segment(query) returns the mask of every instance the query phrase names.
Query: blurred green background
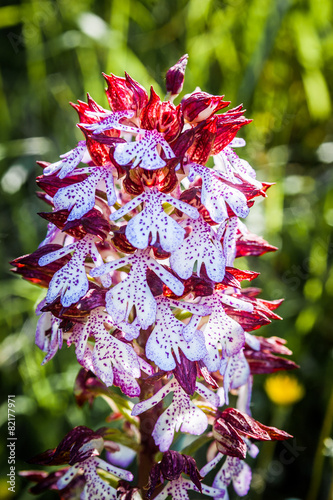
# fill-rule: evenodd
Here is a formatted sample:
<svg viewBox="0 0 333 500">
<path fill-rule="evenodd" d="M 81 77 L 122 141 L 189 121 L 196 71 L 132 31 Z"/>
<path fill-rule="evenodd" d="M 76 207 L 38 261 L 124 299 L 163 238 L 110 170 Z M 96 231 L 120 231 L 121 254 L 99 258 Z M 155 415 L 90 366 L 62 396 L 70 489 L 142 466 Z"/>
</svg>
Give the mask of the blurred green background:
<svg viewBox="0 0 333 500">
<path fill-rule="evenodd" d="M 214 94 L 224 94 L 233 106 L 243 102 L 253 123 L 240 133 L 248 145 L 239 153 L 256 168 L 260 180 L 276 182 L 265 200 L 257 202 L 248 220 L 249 228 L 280 248 L 278 253 L 238 263 L 261 273 L 256 285 L 263 289 L 262 297 L 269 299 L 286 298 L 279 312 L 285 320 L 263 328 L 259 333 L 266 336 L 276 335 L 286 338 L 301 369 L 293 374 L 306 391 L 297 403 L 282 406 L 272 403 L 264 389 L 265 376 L 255 377 L 253 417 L 268 425 L 279 425 L 296 437 L 289 445 L 268 443 L 261 447 L 262 452 L 254 465 L 252 487 L 246 498 L 255 500 L 270 499 L 328 500 L 332 494 L 333 441 L 330 436 L 333 416 L 332 376 L 333 272 L 333 122 L 332 118 L 333 54 L 333 5 L 331 0 L 139 0 L 57 0 L 2 0 L 0 10 L 0 131 L 1 249 L 0 354 L 2 398 L 0 408 L 1 440 L 1 465 L 0 498 L 13 498 L 7 491 L 7 394 L 16 394 L 17 470 L 27 468 L 24 460 L 55 445 L 72 426 L 83 424 L 97 427 L 104 424 L 107 408 L 103 401 L 96 401 L 92 411 L 76 408 L 72 391 L 74 379 L 78 370 L 73 350 L 64 348 L 46 367 L 40 365 L 44 355 L 34 346 L 35 315 L 32 311 L 42 291 L 10 275 L 8 261 L 20 255 L 34 251 L 45 234 L 46 223 L 35 214 L 48 209 L 35 197 L 35 176 L 41 174 L 36 159 L 55 162 L 60 154 L 72 148 L 81 137 L 76 127 L 77 115 L 67 102 L 85 99 L 86 92 L 107 108 L 102 71 L 123 75 L 124 70 L 148 88 L 152 84 L 163 97 L 165 71 L 185 53 L 189 54 L 184 93 L 192 92 L 196 86 Z M 16 499 L 28 499 L 27 482 L 18 478 Z"/>
</svg>

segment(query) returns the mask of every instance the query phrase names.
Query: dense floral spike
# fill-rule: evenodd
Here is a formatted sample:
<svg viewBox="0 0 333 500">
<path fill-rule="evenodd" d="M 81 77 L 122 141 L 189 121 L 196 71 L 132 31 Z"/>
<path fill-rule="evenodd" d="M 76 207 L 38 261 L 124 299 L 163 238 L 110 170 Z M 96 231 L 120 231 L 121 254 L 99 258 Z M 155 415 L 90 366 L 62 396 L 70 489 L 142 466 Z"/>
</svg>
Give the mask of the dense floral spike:
<svg viewBox="0 0 333 500">
<path fill-rule="evenodd" d="M 94 432 L 84 427 L 74 429 L 55 450 L 50 450 L 35 459 L 44 464 L 68 465 L 54 473 L 45 474 L 29 471 L 26 476 L 38 483 L 32 490 L 37 493 L 50 489 L 57 490 L 62 498 L 138 500 L 146 496 L 135 486 L 127 484 L 133 475 L 114 466 L 123 464 L 125 444 L 127 463 L 133 459 L 139 446 L 139 486 L 148 483 L 149 467 L 158 451 L 165 452 L 161 462 L 152 467 L 147 496 L 152 497 L 155 486 L 162 486 L 155 499 L 189 500 L 188 490 L 211 497 L 228 499 L 227 488 L 232 481 L 237 495 L 248 494 L 252 472 L 244 460 L 247 453 L 254 457 L 258 451 L 249 439 L 276 440 L 290 437 L 287 433 L 261 424 L 251 417 L 253 374 L 296 368 L 296 363 L 283 357 L 292 354 L 281 339 L 257 337 L 250 333 L 280 317 L 274 312 L 282 300 L 267 301 L 258 297 L 260 290 L 242 284 L 256 278 L 259 273 L 237 269 L 234 262 L 237 257 L 259 255 L 277 249 L 248 230 L 243 222 L 258 196 L 265 196 L 271 184 L 257 180 L 255 170 L 234 151 L 246 144 L 235 135 L 248 122 L 241 105 L 225 112 L 229 103 L 221 96 L 212 95 L 197 89 L 173 105 L 174 99 L 182 90 L 188 56 L 184 55 L 166 74 L 167 100 L 162 100 L 152 87 L 149 93 L 126 73 L 124 77 L 105 75 L 110 112 L 98 104 L 88 94 L 86 103 L 71 104 L 78 113 L 83 140 L 54 163 L 38 162 L 44 172 L 36 181 L 43 192 L 38 195 L 53 211 L 39 214 L 48 221 L 47 235 L 37 251 L 13 261 L 14 272 L 48 290 L 37 308 L 36 344 L 45 354 L 43 364 L 52 359 L 65 343 L 74 345 L 77 359 L 82 368 L 75 385 L 75 394 L 79 407 L 101 395 L 111 407 L 110 430 Z M 205 432 L 211 423 L 218 453 L 199 473 L 192 457 L 169 450 L 178 431 L 199 436 Z M 223 465 L 210 486 L 200 480 L 223 459 Z M 218 407 L 229 404 L 229 392 L 237 396 L 236 408 L 222 410 Z M 107 463 L 97 455 L 107 448 Z M 128 398 L 139 397 L 140 401 L 133 405 Z M 116 489 L 115 476 L 123 479 Z M 213 439 L 209 432 L 203 440 Z"/>
</svg>

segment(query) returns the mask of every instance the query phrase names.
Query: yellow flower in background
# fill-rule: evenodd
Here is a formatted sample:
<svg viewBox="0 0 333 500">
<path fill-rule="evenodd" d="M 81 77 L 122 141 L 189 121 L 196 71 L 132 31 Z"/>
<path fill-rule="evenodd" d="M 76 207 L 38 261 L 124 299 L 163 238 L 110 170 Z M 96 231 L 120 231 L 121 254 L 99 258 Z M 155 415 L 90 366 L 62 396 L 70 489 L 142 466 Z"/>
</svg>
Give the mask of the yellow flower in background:
<svg viewBox="0 0 333 500">
<path fill-rule="evenodd" d="M 280 405 L 289 405 L 293 404 L 297 402 L 303 398 L 305 392 L 304 387 L 296 378 L 287 374 L 279 374 L 268 377 L 265 382 L 265 389 L 268 396 L 275 404 Z"/>
</svg>

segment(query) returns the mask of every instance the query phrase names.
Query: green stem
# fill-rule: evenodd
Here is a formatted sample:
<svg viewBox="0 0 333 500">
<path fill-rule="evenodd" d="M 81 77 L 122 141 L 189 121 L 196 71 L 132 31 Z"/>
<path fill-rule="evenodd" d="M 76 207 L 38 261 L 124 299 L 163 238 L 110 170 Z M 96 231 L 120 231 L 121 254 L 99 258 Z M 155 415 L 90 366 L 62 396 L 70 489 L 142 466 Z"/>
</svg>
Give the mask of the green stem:
<svg viewBox="0 0 333 500">
<path fill-rule="evenodd" d="M 323 454 L 323 443 L 325 438 L 330 435 L 330 431 L 332 427 L 333 417 L 333 390 L 332 390 L 330 399 L 327 408 L 321 431 L 318 443 L 314 460 L 312 473 L 312 477 L 307 498 L 306 500 L 316 500 L 318 497 L 318 493 L 321 481 L 322 475 L 322 471 L 325 457 Z"/>
</svg>

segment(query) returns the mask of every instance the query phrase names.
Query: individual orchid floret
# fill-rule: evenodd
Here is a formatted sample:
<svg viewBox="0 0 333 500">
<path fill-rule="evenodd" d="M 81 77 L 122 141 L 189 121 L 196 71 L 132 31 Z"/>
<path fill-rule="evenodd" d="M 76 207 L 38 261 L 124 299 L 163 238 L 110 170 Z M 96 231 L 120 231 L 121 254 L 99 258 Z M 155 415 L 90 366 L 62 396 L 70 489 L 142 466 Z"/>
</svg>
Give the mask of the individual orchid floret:
<svg viewBox="0 0 333 500">
<path fill-rule="evenodd" d="M 63 334 L 62 330 L 60 326 L 61 321 L 49 312 L 43 312 L 40 317 L 37 324 L 35 342 L 36 344 L 46 355 L 42 363 L 42 365 L 52 359 L 58 350 L 61 349 L 63 342 Z M 45 300 L 42 301 L 43 305 L 45 304 Z"/>
<path fill-rule="evenodd" d="M 163 150 L 166 159 L 171 159 L 175 157 L 171 147 L 165 139 L 163 134 L 155 130 L 142 130 L 140 135 L 135 142 L 125 143 L 120 143 L 115 147 L 114 158 L 117 163 L 121 165 L 127 165 L 135 158 L 134 162 L 130 165 L 132 169 L 138 165 L 142 168 L 149 170 L 154 170 L 165 167 L 166 163 L 161 157 L 160 151 Z"/>
<path fill-rule="evenodd" d="M 244 347 L 245 341 L 245 336 L 243 328 L 235 321 L 226 314 L 223 307 L 224 304 L 237 309 L 253 312 L 253 305 L 217 290 L 209 297 L 205 298 L 204 304 L 211 306 L 211 314 L 208 322 L 205 328 L 204 333 L 206 341 L 206 346 L 208 353 L 204 361 L 209 371 L 215 371 L 223 367 L 223 359 L 238 353 Z M 218 345 L 222 347 L 222 360 L 220 357 Z"/>
<path fill-rule="evenodd" d="M 220 223 L 224 221 L 228 216 L 227 204 L 229 205 L 233 212 L 239 217 L 245 218 L 249 212 L 245 195 L 236 188 L 230 186 L 221 180 L 214 170 L 204 166 L 196 164 L 191 164 L 190 171 L 188 177 L 191 183 L 198 174 L 202 179 L 201 201 L 208 211 L 213 221 Z"/>
<path fill-rule="evenodd" d="M 95 432 L 84 426 L 79 426 L 70 431 L 56 448 L 36 456 L 29 460 L 30 463 L 44 465 L 55 465 L 68 464 L 71 466 L 57 481 L 56 485 L 58 490 L 62 490 L 68 487 L 72 481 L 76 481 L 77 476 L 83 476 L 85 485 L 81 497 L 83 499 L 95 500 L 105 498 L 117 500 L 117 491 L 100 477 L 96 470 L 102 470 L 119 478 L 124 480 L 131 481 L 133 477 L 132 473 L 108 463 L 98 457 L 104 447 L 110 450 L 119 449 L 115 444 L 109 441 L 104 441 L 105 430 L 101 429 Z M 52 486 L 53 482 L 49 484 Z"/>
<path fill-rule="evenodd" d="M 182 91 L 187 63 L 188 59 L 188 54 L 185 54 L 178 60 L 176 64 L 169 69 L 166 74 L 166 89 L 172 100 Z"/>
<path fill-rule="evenodd" d="M 221 282 L 223 279 L 225 271 L 225 258 L 223 249 L 216 233 L 212 227 L 204 221 L 201 216 L 196 220 L 185 221 L 183 224 L 190 225 L 191 231 L 189 235 L 182 243 L 172 254 L 170 258 L 170 264 L 172 269 L 183 279 L 188 279 L 192 274 L 194 266 L 197 262 L 197 273 L 200 277 L 200 269 L 204 263 L 208 277 L 214 281 Z"/>
<path fill-rule="evenodd" d="M 150 472 L 147 497 L 151 498 L 153 492 L 156 487 L 162 485 L 165 480 L 172 481 L 179 479 L 182 473 L 188 475 L 199 490 L 201 491 L 201 484 L 200 480 L 202 479 L 197 468 L 195 460 L 190 456 L 181 454 L 176 451 L 168 451 L 163 454 L 162 460 L 156 464 L 154 464 Z"/>
<path fill-rule="evenodd" d="M 215 477 L 212 487 L 216 488 L 224 493 L 223 500 L 228 500 L 229 498 L 227 488 L 232 481 L 235 492 L 240 496 L 245 496 L 249 490 L 252 477 L 251 469 L 244 461 L 237 457 L 227 456 L 221 468 Z M 200 470 L 200 474 L 204 477 L 212 470 L 216 467 L 216 466 L 224 457 L 223 453 L 218 452 L 214 459 L 213 459 Z M 256 454 L 250 453 L 252 457 Z"/>
<path fill-rule="evenodd" d="M 238 457 L 227 456 L 222 467 L 216 476 L 213 483 L 213 487 L 225 491 L 224 499 L 228 500 L 229 496 L 226 488 L 232 483 L 234 489 L 237 495 L 244 496 L 248 493 L 252 478 L 252 472 L 249 465 Z"/>
<path fill-rule="evenodd" d="M 179 384 L 177 380 L 172 379 L 152 397 L 135 405 L 132 411 L 132 415 L 136 416 L 151 408 L 163 400 L 168 393 L 173 392 L 173 399 L 170 405 L 158 419 L 155 425 L 152 435 L 157 446 L 159 446 L 160 451 L 167 451 L 171 445 L 174 437 L 174 432 L 180 430 L 191 434 L 198 435 L 202 434 L 208 426 L 208 419 L 204 412 L 200 409 L 192 402 L 190 397 Z M 215 407 L 219 406 L 220 401 L 218 396 L 207 388 L 202 383 L 196 382 L 196 391 L 211 403 Z"/>
<path fill-rule="evenodd" d="M 131 270 L 126 278 L 108 291 L 106 295 L 106 307 L 114 322 L 117 324 L 123 321 L 127 321 L 134 305 L 135 306 L 136 316 L 141 328 L 147 329 L 155 320 L 156 316 L 156 302 L 148 284 L 146 280 L 146 275 L 149 268 L 177 295 L 182 295 L 184 288 L 182 283 L 166 270 L 156 261 L 149 256 L 149 250 L 139 250 L 134 254 L 103 265 L 97 269 L 91 271 L 92 277 L 101 276 L 126 265 L 131 264 Z"/>
<path fill-rule="evenodd" d="M 96 500 L 104 498 L 112 500 L 118 500 L 117 490 L 101 478 L 97 471 L 98 470 L 102 470 L 124 480 L 131 481 L 133 477 L 132 473 L 110 464 L 98 457 L 90 457 L 84 461 L 74 465 L 58 480 L 57 487 L 61 490 L 65 488 L 78 474 L 83 474 L 86 482 L 81 498 L 83 499 Z"/>
<path fill-rule="evenodd" d="M 175 220 L 164 212 L 162 203 L 169 203 L 189 216 L 195 219 L 200 215 L 196 208 L 171 196 L 161 192 L 157 188 L 147 189 L 144 193 L 143 193 L 132 200 L 111 215 L 111 220 L 115 220 L 123 216 L 135 208 L 141 203 L 145 202 L 145 208 L 138 214 L 129 221 L 126 227 L 126 236 L 129 242 L 137 248 L 143 249 L 150 245 L 154 245 L 159 235 L 159 242 L 164 251 L 171 252 L 175 251 L 184 237 L 185 231 Z"/>
<path fill-rule="evenodd" d="M 53 302 L 60 293 L 61 296 L 60 300 L 63 307 L 68 307 L 76 302 L 85 295 L 88 290 L 89 286 L 85 265 L 86 255 L 90 255 L 93 261 L 97 266 L 102 263 L 102 259 L 96 247 L 95 243 L 96 237 L 91 235 L 87 235 L 83 239 L 73 243 L 53 252 L 47 254 L 39 259 L 39 265 L 44 266 L 65 256 L 72 252 L 74 252 L 69 262 L 55 273 L 50 283 L 46 298 L 47 303 Z"/>
<path fill-rule="evenodd" d="M 69 336 L 67 343 L 70 345 L 73 341 L 76 346 L 76 355 L 78 360 L 83 366 L 88 367 L 108 386 L 121 384 L 121 388 L 125 394 L 130 393 L 131 397 L 140 395 L 140 389 L 135 379 L 140 376 L 140 367 L 138 357 L 131 346 L 114 337 L 109 331 L 113 324 L 109 315 L 101 308 L 97 308 L 92 310 L 86 323 L 76 323 L 73 329 L 73 334 Z M 95 342 L 93 350 L 87 349 L 87 343 L 89 338 L 94 338 Z"/>
<path fill-rule="evenodd" d="M 175 451 L 168 451 L 164 453 L 161 461 L 154 465 L 150 472 L 147 496 L 150 499 L 156 487 L 163 484 L 166 479 L 168 483 L 164 488 L 155 498 L 159 500 L 165 499 L 169 496 L 175 500 L 184 500 L 189 499 L 188 490 L 193 490 L 215 498 L 224 498 L 224 492 L 201 483 L 201 477 L 196 465 L 195 460 L 190 456 L 181 454 Z M 182 472 L 191 478 L 189 480 L 182 477 Z"/>
<path fill-rule="evenodd" d="M 78 166 L 84 158 L 85 154 L 87 154 L 86 141 L 79 141 L 77 147 L 70 151 L 60 156 L 61 160 L 55 163 L 51 164 L 43 170 L 44 175 L 50 175 L 59 170 L 58 176 L 61 180 L 71 173 L 72 173 L 76 166 Z"/>
<path fill-rule="evenodd" d="M 204 336 L 200 330 L 196 330 L 193 335 L 190 342 L 186 342 L 182 333 L 185 325 L 173 315 L 170 305 L 176 302 L 162 297 L 156 299 L 157 306 L 157 310 L 155 326 L 148 339 L 145 350 L 147 358 L 153 361 L 161 369 L 167 371 L 173 370 L 176 366 L 175 358 L 180 364 L 180 355 L 179 351 L 181 350 L 189 361 L 196 361 L 201 359 L 207 354 Z M 182 306 L 182 302 L 178 305 Z"/>
<path fill-rule="evenodd" d="M 105 185 L 107 198 L 109 206 L 113 206 L 116 201 L 116 195 L 114 186 L 113 169 L 108 167 L 88 167 L 83 169 L 80 169 L 76 172 L 81 173 L 89 174 L 86 179 L 78 183 L 72 184 L 68 186 L 60 188 L 56 193 L 53 199 L 55 210 L 61 210 L 66 209 L 70 211 L 67 221 L 72 221 L 76 219 L 79 219 L 95 207 L 95 192 L 98 186 L 102 181 Z"/>
</svg>

